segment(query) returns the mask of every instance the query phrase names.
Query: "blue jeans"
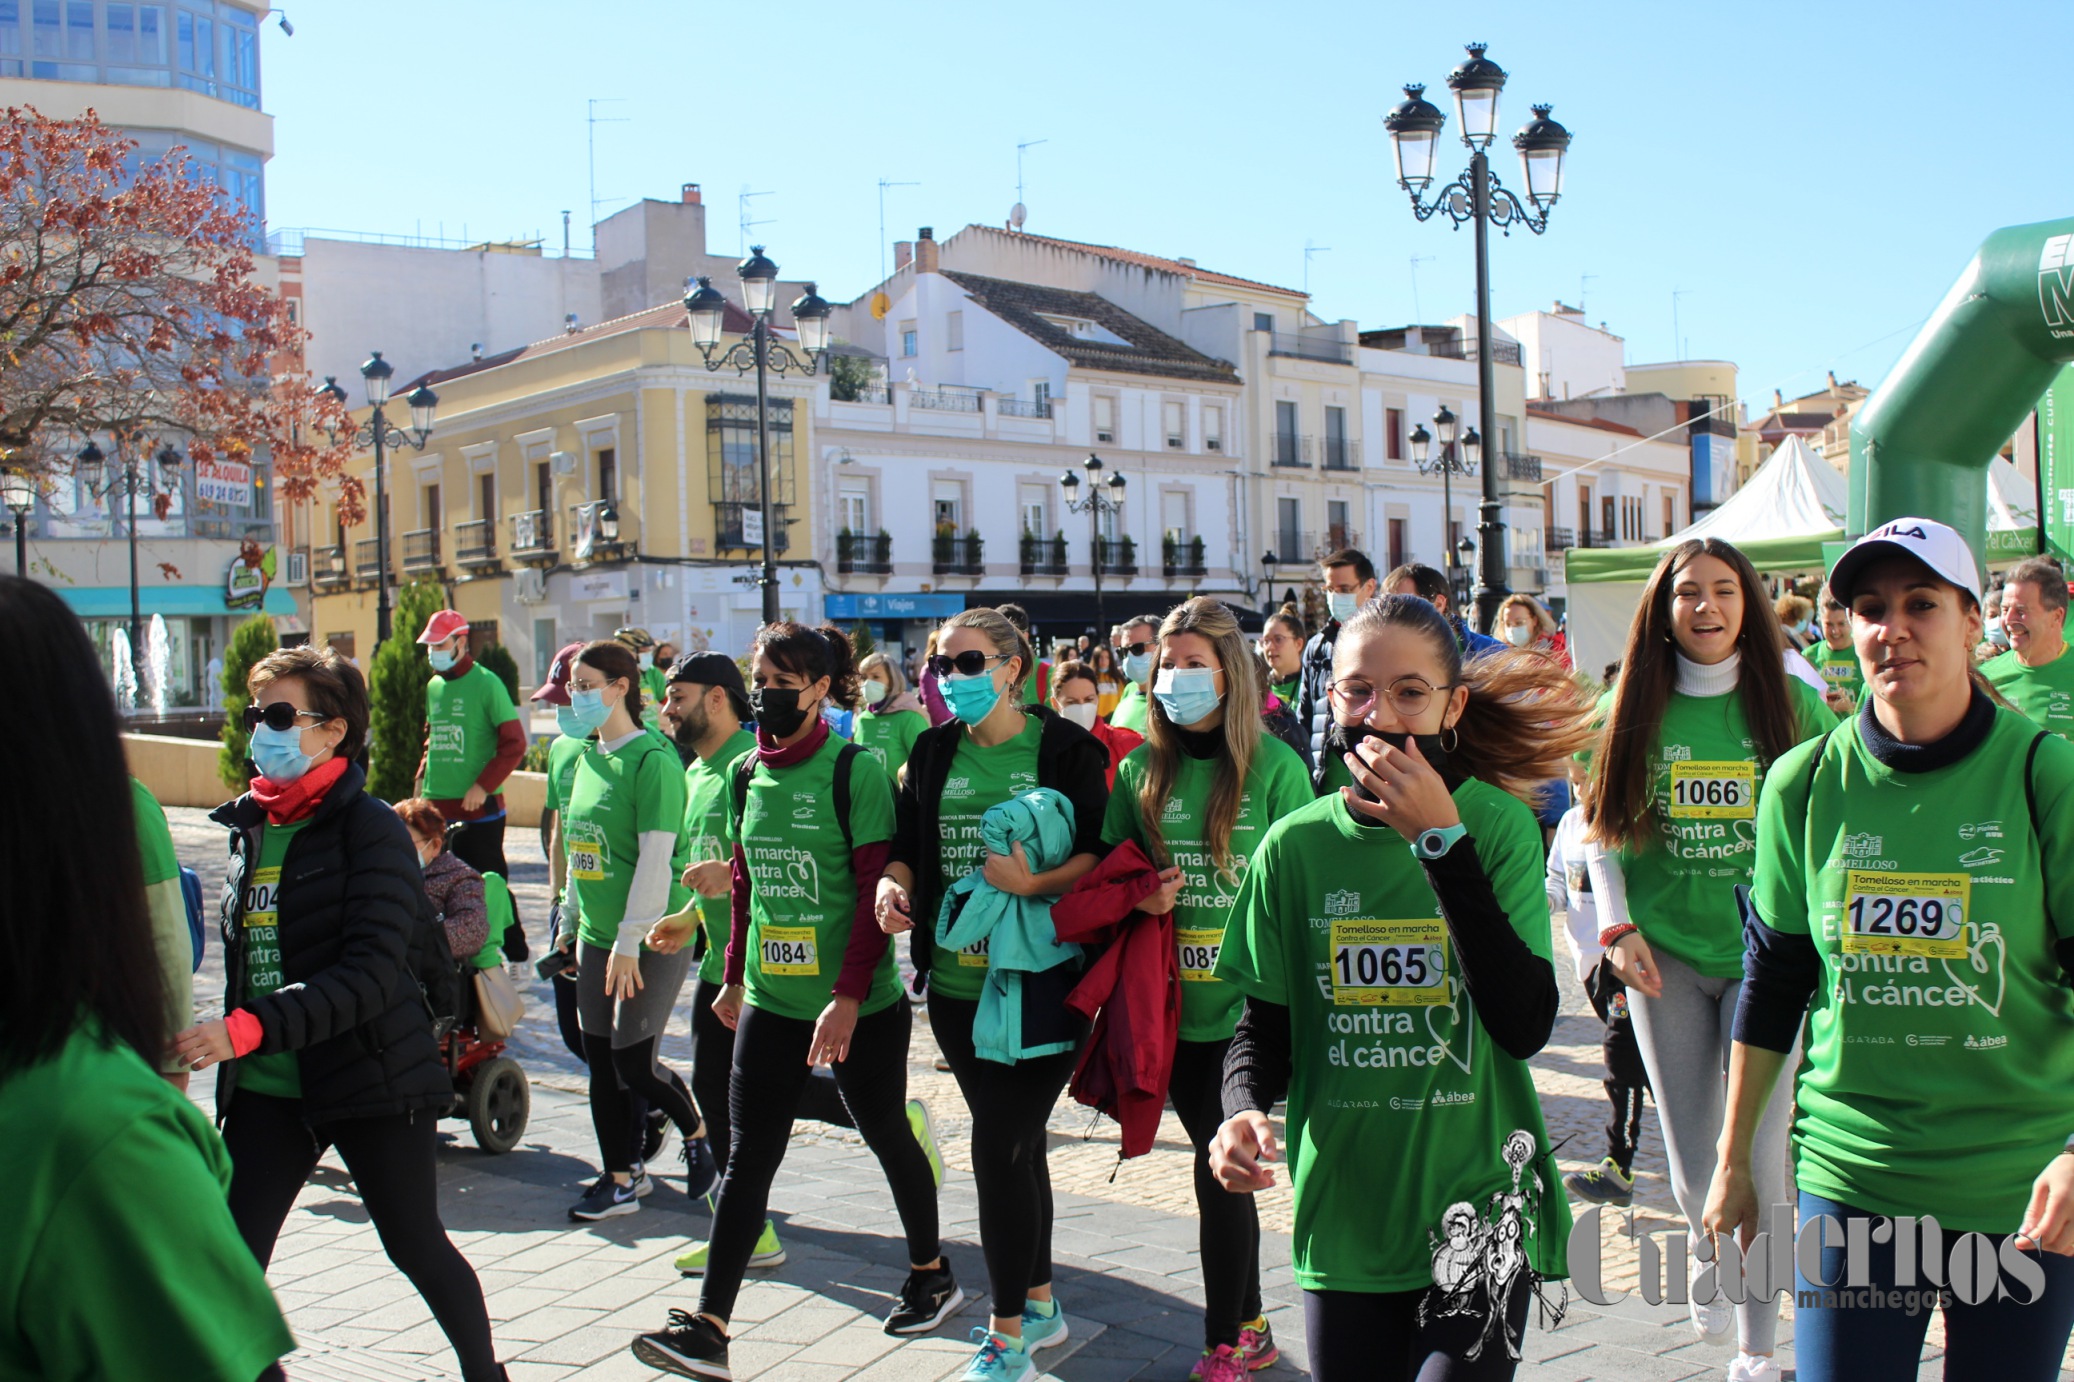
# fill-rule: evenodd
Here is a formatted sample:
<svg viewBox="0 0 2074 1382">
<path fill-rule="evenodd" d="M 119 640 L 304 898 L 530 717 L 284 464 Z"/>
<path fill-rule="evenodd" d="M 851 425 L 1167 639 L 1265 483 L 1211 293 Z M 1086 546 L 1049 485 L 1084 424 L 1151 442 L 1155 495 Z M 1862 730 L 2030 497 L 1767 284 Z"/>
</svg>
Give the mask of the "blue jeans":
<svg viewBox="0 0 2074 1382">
<path fill-rule="evenodd" d="M 2059 1376 L 2059 1364 L 2074 1325 L 2074 1258 L 2034 1251 L 2024 1255 L 2044 1269 L 2044 1296 L 2026 1305 L 2029 1289 L 2003 1275 L 2009 1297 L 1991 1289 L 1981 1304 L 1970 1305 L 1954 1296 L 1944 1308 L 1946 1341 L 1943 1375 L 1948 1382 L 2049 1382 Z M 1807 1293 L 1833 1289 L 1844 1295 L 1846 1247 L 1825 1232 L 1819 1274 L 1838 1285 L 1826 1289 L 1808 1281 L 1796 1265 L 1795 1361 L 1800 1382 L 1839 1382 L 1843 1379 L 1915 1378 L 1935 1293 L 1918 1270 L 1915 1289 L 1932 1298 L 1928 1306 L 1909 1312 L 1904 1301 L 1878 1307 L 1801 1305 Z M 1804 1226 L 1816 1215 L 1827 1215 L 1841 1225 L 1853 1219 L 1881 1218 L 1802 1190 L 1799 1196 L 1799 1223 Z M 1886 1291 L 1895 1291 L 1894 1243 L 1869 1243 L 1869 1283 Z M 1944 1250 L 1948 1258 L 1959 1235 L 1945 1231 Z M 2005 1235 L 1986 1235 L 1999 1252 Z"/>
</svg>

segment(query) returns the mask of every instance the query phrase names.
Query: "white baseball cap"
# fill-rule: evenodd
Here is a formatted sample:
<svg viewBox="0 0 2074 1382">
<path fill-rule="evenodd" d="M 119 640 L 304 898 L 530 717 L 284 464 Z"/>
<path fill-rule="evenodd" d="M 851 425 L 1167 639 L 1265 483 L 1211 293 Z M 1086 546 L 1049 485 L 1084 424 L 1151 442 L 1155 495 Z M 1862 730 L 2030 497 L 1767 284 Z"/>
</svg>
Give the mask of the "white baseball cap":
<svg viewBox="0 0 2074 1382">
<path fill-rule="evenodd" d="M 1941 579 L 1969 595 L 1978 607 L 1982 598 L 1979 569 L 1970 546 L 1952 527 L 1934 520 L 1906 516 L 1889 521 L 1859 538 L 1836 562 L 1828 577 L 1832 596 L 1847 605 L 1854 592 L 1854 582 L 1864 569 L 1878 560 L 1897 554 L 1914 558 Z"/>
</svg>

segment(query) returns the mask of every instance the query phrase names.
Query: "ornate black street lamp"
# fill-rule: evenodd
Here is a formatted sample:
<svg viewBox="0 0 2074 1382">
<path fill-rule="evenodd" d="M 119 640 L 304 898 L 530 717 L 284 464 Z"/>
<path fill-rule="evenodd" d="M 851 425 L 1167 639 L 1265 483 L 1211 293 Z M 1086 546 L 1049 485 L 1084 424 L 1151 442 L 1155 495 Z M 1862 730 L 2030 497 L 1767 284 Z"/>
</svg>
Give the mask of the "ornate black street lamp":
<svg viewBox="0 0 2074 1382">
<path fill-rule="evenodd" d="M 125 494 L 130 587 L 130 610 L 128 634 L 135 684 L 141 690 L 146 684 L 144 639 L 141 615 L 137 521 L 137 497 L 140 492 L 153 497 L 178 493 L 183 457 L 167 440 L 148 461 L 141 458 L 136 438 L 117 435 L 115 442 L 118 458 L 112 465 L 95 442 L 90 438 L 75 458 L 76 472 L 87 491 L 98 501 L 120 491 Z M 23 555 L 20 540 L 22 517 L 17 513 L 18 565 Z"/>
<path fill-rule="evenodd" d="M 389 514 L 386 490 L 386 454 L 389 449 L 407 446 L 422 452 L 433 430 L 438 398 L 428 386 L 421 384 L 404 398 L 411 415 L 411 428 L 407 431 L 391 426 L 385 412 L 395 368 L 376 350 L 360 368 L 371 413 L 368 420 L 352 434 L 356 445 L 373 449 L 376 488 L 377 612 L 377 644 L 390 638 L 392 621 L 389 563 Z M 344 407 L 347 397 L 334 376 L 328 376 L 322 391 Z"/>
<path fill-rule="evenodd" d="M 1122 472 L 1110 474 L 1105 486 L 1100 480 L 1104 464 L 1097 455 L 1091 453 L 1082 464 L 1087 474 L 1089 490 L 1085 498 L 1078 497 L 1082 477 L 1071 471 L 1063 472 L 1060 478 L 1066 510 L 1074 513 L 1087 512 L 1090 522 L 1090 554 L 1098 627 L 1106 637 L 1108 626 L 1105 618 L 1102 584 L 1102 570 L 1105 557 L 1104 542 L 1100 534 L 1100 520 L 1103 514 L 1119 515 L 1125 498 L 1126 482 Z"/>
</svg>

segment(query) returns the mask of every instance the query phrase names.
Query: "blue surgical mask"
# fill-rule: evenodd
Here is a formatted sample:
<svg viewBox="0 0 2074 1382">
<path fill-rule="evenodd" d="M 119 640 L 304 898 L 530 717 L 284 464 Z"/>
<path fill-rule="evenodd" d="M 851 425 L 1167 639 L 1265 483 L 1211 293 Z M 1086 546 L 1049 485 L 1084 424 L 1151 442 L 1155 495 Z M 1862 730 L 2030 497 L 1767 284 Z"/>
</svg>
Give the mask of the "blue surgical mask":
<svg viewBox="0 0 2074 1382">
<path fill-rule="evenodd" d="M 637 655 L 637 663 L 640 670 L 644 672 L 652 669 L 654 665 L 654 658 L 652 653 L 643 651 Z"/>
<path fill-rule="evenodd" d="M 1215 712 L 1222 699 L 1216 687 L 1217 668 L 1171 668 L 1160 671 L 1152 692 L 1169 719 L 1177 725 L 1185 727 L 1200 722 Z"/>
<path fill-rule="evenodd" d="M 604 704 L 601 689 L 571 689 L 571 718 L 580 728 L 579 737 L 601 728 L 609 717 L 611 709 Z"/>
<path fill-rule="evenodd" d="M 434 671 L 441 673 L 451 670 L 458 660 L 456 654 L 440 649 L 433 649 L 428 654 L 428 659 Z"/>
<path fill-rule="evenodd" d="M 994 709 L 1001 696 L 990 673 L 969 676 L 954 675 L 940 680 L 939 688 L 955 718 L 966 725 L 977 725 Z"/>
<path fill-rule="evenodd" d="M 284 785 L 296 781 L 310 769 L 312 758 L 301 749 L 302 730 L 296 728 L 277 730 L 261 724 L 252 733 L 249 745 L 249 754 L 260 775 L 275 783 Z"/>
<path fill-rule="evenodd" d="M 583 739 L 590 734 L 591 728 L 582 722 L 572 706 L 556 706 L 557 727 L 562 735 Z"/>
<path fill-rule="evenodd" d="M 1331 619 L 1339 623 L 1344 623 L 1352 619 L 1358 611 L 1360 603 L 1358 594 L 1354 592 L 1341 592 L 1327 591 L 1326 596 L 1327 611 Z"/>
<path fill-rule="evenodd" d="M 1127 654 L 1123 659 L 1123 669 L 1126 677 L 1133 684 L 1142 684 L 1152 671 L 1152 653 Z"/>
</svg>

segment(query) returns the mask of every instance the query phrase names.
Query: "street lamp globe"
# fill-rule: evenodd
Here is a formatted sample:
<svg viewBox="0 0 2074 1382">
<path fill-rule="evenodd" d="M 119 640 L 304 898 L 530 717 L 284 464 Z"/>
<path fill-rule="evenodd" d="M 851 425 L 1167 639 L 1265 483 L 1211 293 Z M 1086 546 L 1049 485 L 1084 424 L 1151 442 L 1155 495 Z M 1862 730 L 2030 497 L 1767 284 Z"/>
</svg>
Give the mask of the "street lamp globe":
<svg viewBox="0 0 2074 1382">
<path fill-rule="evenodd" d="M 1458 417 L 1444 403 L 1433 416 L 1433 420 L 1438 441 L 1444 451 L 1455 443 L 1458 433 Z"/>
<path fill-rule="evenodd" d="M 406 402 L 410 410 L 413 430 L 421 441 L 433 433 L 438 397 L 426 384 L 421 384 L 406 396 Z"/>
<path fill-rule="evenodd" d="M 695 279 L 695 286 L 684 299 L 694 344 L 702 349 L 709 348 L 717 344 L 722 334 L 726 302 L 724 295 L 712 286 L 710 277 L 700 276 Z"/>
<path fill-rule="evenodd" d="M 348 402 L 348 394 L 338 383 L 336 375 L 326 375 L 325 385 L 317 391 L 320 398 L 329 400 L 344 408 Z"/>
<path fill-rule="evenodd" d="M 1077 494 L 1081 479 L 1077 473 L 1069 470 L 1062 473 L 1059 481 L 1070 502 Z"/>
<path fill-rule="evenodd" d="M 1112 474 L 1107 482 L 1107 486 L 1110 492 L 1110 500 L 1112 504 L 1119 504 L 1123 501 L 1126 485 L 1125 476 L 1120 472 Z"/>
<path fill-rule="evenodd" d="M 817 294 L 817 284 L 810 282 L 805 285 L 805 293 L 793 302 L 791 310 L 801 347 L 810 354 L 819 355 L 828 346 L 831 305 Z"/>
<path fill-rule="evenodd" d="M 159 470 L 161 485 L 169 495 L 177 488 L 183 459 L 179 452 L 169 441 L 162 443 L 154 457 Z"/>
<path fill-rule="evenodd" d="M 85 446 L 77 453 L 75 460 L 78 475 L 90 490 L 98 490 L 102 484 L 105 458 L 104 454 L 93 439 L 89 439 Z"/>
<path fill-rule="evenodd" d="M 1415 465 L 1423 469 L 1428 463 L 1433 436 L 1423 424 L 1417 424 L 1409 435 L 1408 440 L 1412 459 Z"/>
<path fill-rule="evenodd" d="M 1481 458 L 1482 438 L 1473 426 L 1462 435 L 1460 442 L 1465 472 L 1475 472 Z"/>
<path fill-rule="evenodd" d="M 765 255 L 763 246 L 752 246 L 751 254 L 739 264 L 738 273 L 742 287 L 745 307 L 754 316 L 768 316 L 774 308 L 778 266 Z"/>
<path fill-rule="evenodd" d="M 1468 59 L 1456 67 L 1448 76 L 1447 83 L 1455 95 L 1465 143 L 1475 150 L 1487 149 L 1495 137 L 1498 120 L 1499 97 L 1506 80 L 1505 70 L 1485 57 L 1486 44 L 1467 44 Z"/>
<path fill-rule="evenodd" d="M 1538 209 L 1545 213 L 1560 197 L 1564 157 L 1572 137 L 1565 127 L 1551 118 L 1552 105 L 1539 104 L 1532 107 L 1535 118 L 1514 137 L 1513 144 L 1521 157 L 1523 174 L 1529 197 Z"/>
<path fill-rule="evenodd" d="M 8 468 L 0 471 L 0 503 L 19 516 L 25 514 L 33 507 L 36 494 L 36 485 L 26 469 Z"/>
<path fill-rule="evenodd" d="M 1415 193 L 1423 191 L 1432 181 L 1437 157 L 1438 139 L 1446 118 L 1438 107 L 1423 98 L 1424 85 L 1415 84 L 1404 87 L 1406 99 L 1385 116 L 1384 123 L 1392 141 L 1400 186 Z"/>
<path fill-rule="evenodd" d="M 620 519 L 616 506 L 608 501 L 596 514 L 598 537 L 607 544 L 619 541 Z"/>
<path fill-rule="evenodd" d="M 373 407 L 380 407 L 388 401 L 394 366 L 384 360 L 380 351 L 374 351 L 360 369 L 365 386 L 368 403 Z"/>
</svg>

